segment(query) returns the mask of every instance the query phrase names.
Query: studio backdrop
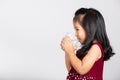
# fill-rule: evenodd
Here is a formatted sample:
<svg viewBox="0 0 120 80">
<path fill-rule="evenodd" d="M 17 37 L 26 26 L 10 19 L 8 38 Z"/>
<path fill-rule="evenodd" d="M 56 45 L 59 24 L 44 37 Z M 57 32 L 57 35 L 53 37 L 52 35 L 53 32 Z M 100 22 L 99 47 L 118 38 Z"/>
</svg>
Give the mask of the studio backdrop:
<svg viewBox="0 0 120 80">
<path fill-rule="evenodd" d="M 60 44 L 60 42 L 63 36 L 68 32 L 72 32 L 74 31 L 72 21 L 73 15 L 74 17 L 74 12 L 79 8 L 83 7 L 90 8 L 94 8 L 100 11 L 102 14 L 105 20 L 107 33 L 109 37 L 112 46 L 116 55 L 110 59 L 111 60 L 105 62 L 103 78 L 105 79 L 103 80 L 120 80 L 120 75 L 119 77 L 120 71 L 120 39 L 119 35 L 120 33 L 120 1 L 118 0 L 0 0 L 0 80 L 65 80 L 67 75 L 67 71 L 65 65 L 64 57 L 64 53 L 61 49 Z"/>
</svg>

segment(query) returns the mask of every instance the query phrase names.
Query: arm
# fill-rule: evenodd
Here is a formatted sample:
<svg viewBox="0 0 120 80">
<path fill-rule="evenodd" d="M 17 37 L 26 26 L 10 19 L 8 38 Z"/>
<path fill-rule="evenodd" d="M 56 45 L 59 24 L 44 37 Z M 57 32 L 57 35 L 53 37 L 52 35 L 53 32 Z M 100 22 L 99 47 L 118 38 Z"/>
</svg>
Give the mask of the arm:
<svg viewBox="0 0 120 80">
<path fill-rule="evenodd" d="M 69 57 L 67 53 L 65 53 L 65 62 L 67 70 L 68 71 L 71 69 L 71 65 Z"/>
<path fill-rule="evenodd" d="M 75 54 L 72 53 L 74 52 L 70 52 L 68 53 L 70 60 L 70 61 L 72 65 L 77 72 L 82 75 L 86 74 L 92 67 L 97 60 L 101 57 L 101 51 L 99 47 L 97 46 L 99 45 L 93 45 L 88 52 L 88 54 L 81 60 L 77 58 Z"/>
<path fill-rule="evenodd" d="M 70 38 L 69 37 L 65 37 L 65 39 L 64 37 L 61 43 L 61 46 L 62 48 L 68 56 L 71 64 L 78 73 L 82 75 L 86 74 L 92 67 L 96 61 L 100 58 L 102 53 L 101 52 L 100 47 L 99 49 L 98 45 L 94 44 L 90 49 L 87 54 L 82 60 L 78 59 L 76 55 L 74 54 L 75 50 L 75 49 Z"/>
</svg>

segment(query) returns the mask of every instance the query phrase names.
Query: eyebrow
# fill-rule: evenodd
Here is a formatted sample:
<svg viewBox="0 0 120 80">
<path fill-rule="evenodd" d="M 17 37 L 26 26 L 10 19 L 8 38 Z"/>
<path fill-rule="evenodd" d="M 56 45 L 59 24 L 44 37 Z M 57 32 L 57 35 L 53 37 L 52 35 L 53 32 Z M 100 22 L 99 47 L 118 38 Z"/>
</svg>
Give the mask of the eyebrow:
<svg viewBox="0 0 120 80">
<path fill-rule="evenodd" d="M 80 28 L 78 26 L 74 26 L 74 28 Z"/>
<path fill-rule="evenodd" d="M 74 28 L 77 28 L 75 25 Z"/>
</svg>

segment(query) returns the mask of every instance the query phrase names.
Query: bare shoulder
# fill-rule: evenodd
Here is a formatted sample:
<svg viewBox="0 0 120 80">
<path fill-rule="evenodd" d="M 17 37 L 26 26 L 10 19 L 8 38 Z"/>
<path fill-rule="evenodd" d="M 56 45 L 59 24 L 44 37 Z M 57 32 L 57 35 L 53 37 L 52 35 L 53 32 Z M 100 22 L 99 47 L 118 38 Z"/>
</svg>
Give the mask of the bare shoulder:
<svg viewBox="0 0 120 80">
<path fill-rule="evenodd" d="M 100 47 L 96 44 L 95 44 L 93 45 L 92 45 L 87 54 L 83 59 L 85 62 L 89 60 L 89 61 L 94 62 L 101 58 L 101 54 L 102 55 Z"/>
<path fill-rule="evenodd" d="M 99 45 L 97 44 L 93 44 L 88 52 L 88 54 L 90 54 L 96 56 L 96 60 L 99 60 L 97 59 L 101 58 L 102 53 Z"/>
<path fill-rule="evenodd" d="M 87 73 L 92 67 L 97 60 L 101 58 L 101 50 L 99 46 L 100 45 L 94 44 L 93 44 L 89 50 L 87 54 L 82 60 L 82 64 L 84 72 L 85 73 Z"/>
</svg>

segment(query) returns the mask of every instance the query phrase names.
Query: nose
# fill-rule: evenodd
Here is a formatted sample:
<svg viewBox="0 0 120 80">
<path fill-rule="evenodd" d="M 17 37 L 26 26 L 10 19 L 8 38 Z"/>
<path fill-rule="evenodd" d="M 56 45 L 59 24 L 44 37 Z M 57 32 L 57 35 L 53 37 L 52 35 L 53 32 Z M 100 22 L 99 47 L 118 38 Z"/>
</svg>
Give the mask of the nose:
<svg viewBox="0 0 120 80">
<path fill-rule="evenodd" d="M 77 32 L 75 32 L 75 36 L 77 37 Z"/>
</svg>

